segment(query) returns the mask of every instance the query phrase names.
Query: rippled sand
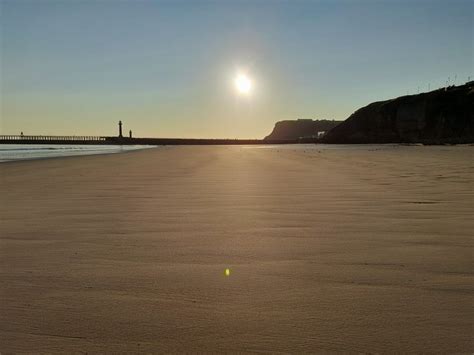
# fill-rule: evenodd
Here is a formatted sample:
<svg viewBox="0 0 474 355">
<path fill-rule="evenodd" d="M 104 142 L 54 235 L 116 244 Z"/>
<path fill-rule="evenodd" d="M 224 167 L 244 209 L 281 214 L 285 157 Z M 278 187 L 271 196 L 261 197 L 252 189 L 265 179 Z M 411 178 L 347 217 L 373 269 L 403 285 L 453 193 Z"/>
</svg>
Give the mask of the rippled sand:
<svg viewBox="0 0 474 355">
<path fill-rule="evenodd" d="M 472 329 L 474 318 L 473 236 L 474 190 L 474 147 L 356 146 L 352 147 L 172 147 L 115 155 L 80 157 L 0 164 L 1 187 L 0 256 L 0 351 L 86 352 L 279 351 L 284 352 L 333 351 L 420 351 L 473 352 Z"/>
</svg>

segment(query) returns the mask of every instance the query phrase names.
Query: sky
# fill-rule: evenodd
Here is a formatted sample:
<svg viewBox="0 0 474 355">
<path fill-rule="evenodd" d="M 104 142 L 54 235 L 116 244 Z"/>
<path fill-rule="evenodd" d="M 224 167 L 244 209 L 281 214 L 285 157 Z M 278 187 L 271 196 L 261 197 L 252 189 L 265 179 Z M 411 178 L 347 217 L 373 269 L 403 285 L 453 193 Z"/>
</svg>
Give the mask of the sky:
<svg viewBox="0 0 474 355">
<path fill-rule="evenodd" d="M 228 138 L 261 138 L 270 133 L 276 121 L 301 118 L 345 120 L 356 110 L 372 102 L 425 91 L 443 86 L 447 82 L 460 84 L 473 77 L 474 17 L 474 0 L 301 0 L 229 1 L 89 0 L 0 0 L 1 69 L 0 74 L 1 106 L 0 134 L 20 134 L 117 135 L 117 121 L 122 120 L 125 132 L 131 129 L 137 137 Z M 252 83 L 252 91 L 244 96 L 235 89 L 234 80 L 238 72 L 246 72 Z"/>
</svg>

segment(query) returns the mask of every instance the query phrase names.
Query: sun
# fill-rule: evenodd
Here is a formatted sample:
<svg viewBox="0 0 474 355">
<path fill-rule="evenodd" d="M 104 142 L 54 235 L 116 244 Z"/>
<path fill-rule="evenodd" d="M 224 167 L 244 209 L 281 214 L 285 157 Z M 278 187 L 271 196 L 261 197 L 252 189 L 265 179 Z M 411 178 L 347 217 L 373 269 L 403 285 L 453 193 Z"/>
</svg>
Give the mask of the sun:
<svg viewBox="0 0 474 355">
<path fill-rule="evenodd" d="M 245 74 L 243 73 L 239 73 L 236 77 L 234 81 L 235 87 L 236 88 L 238 93 L 246 95 L 250 94 L 252 90 L 252 82 L 250 78 Z"/>
</svg>

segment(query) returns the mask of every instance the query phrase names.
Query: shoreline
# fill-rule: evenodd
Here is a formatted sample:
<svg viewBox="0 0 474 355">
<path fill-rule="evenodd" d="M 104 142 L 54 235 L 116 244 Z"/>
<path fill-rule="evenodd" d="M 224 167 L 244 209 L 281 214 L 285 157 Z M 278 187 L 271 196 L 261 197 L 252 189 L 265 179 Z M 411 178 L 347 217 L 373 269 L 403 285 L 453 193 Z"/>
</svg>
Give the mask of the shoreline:
<svg viewBox="0 0 474 355">
<path fill-rule="evenodd" d="M 326 147 L 341 147 L 339 146 L 347 147 L 349 151 L 351 147 L 369 147 L 373 146 L 388 147 L 406 146 L 413 147 L 472 147 L 474 144 L 467 143 L 465 144 L 437 144 L 407 143 L 366 143 L 344 144 L 311 143 L 296 143 L 294 144 L 247 144 L 237 145 L 239 147 L 271 148 L 274 147 L 295 147 L 308 146 L 315 149 Z M 36 157 L 6 160 L 2 160 L 0 155 L 0 164 L 11 163 L 25 161 L 29 161 L 64 158 L 80 157 L 96 155 L 120 154 L 152 149 L 170 147 L 196 147 L 209 146 L 207 145 L 159 145 L 157 146 L 145 146 L 141 148 L 110 152 L 105 151 L 98 153 L 82 154 L 62 155 L 47 157 Z M 231 147 L 236 145 L 229 145 L 223 144 L 215 146 L 222 147 Z"/>
<path fill-rule="evenodd" d="M 14 159 L 6 160 L 2 160 L 1 153 L 0 154 L 0 164 L 19 162 L 28 161 L 45 160 L 52 159 L 65 158 L 82 157 L 86 156 L 105 155 L 120 154 L 140 151 L 150 149 L 154 149 L 159 147 L 157 146 L 147 146 L 139 148 L 123 150 L 119 151 L 101 151 L 96 153 L 88 152 L 87 151 L 82 154 L 61 155 L 51 156 L 47 156 L 33 157 Z"/>
</svg>

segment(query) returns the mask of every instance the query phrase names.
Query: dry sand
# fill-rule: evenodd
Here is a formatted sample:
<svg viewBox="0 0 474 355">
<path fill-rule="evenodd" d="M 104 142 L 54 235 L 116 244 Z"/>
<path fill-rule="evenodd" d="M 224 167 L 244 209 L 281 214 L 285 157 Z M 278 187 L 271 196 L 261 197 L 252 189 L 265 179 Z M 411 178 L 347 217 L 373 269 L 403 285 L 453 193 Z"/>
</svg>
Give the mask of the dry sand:
<svg viewBox="0 0 474 355">
<path fill-rule="evenodd" d="M 223 147 L 170 147 L 123 154 L 67 158 L 1 164 L 0 325 L 0 351 L 93 352 L 271 351 L 276 352 L 342 351 L 372 352 L 413 351 L 473 352 L 473 273 L 474 147 L 359 147 L 324 150 L 227 146 Z M 224 276 L 224 268 L 231 268 L 230 277 Z"/>
</svg>

